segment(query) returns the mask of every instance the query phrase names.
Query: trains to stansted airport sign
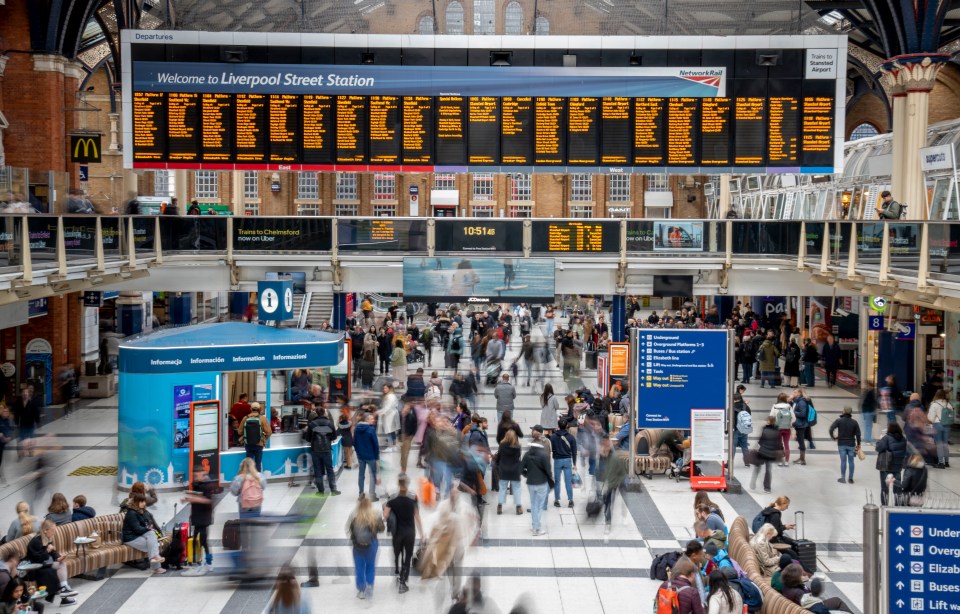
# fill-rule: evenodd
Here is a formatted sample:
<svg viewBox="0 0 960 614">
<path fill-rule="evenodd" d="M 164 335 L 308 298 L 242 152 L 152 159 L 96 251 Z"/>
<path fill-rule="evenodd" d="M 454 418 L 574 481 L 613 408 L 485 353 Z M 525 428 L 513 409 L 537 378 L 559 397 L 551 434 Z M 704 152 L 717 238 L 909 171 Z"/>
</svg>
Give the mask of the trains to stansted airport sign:
<svg viewBox="0 0 960 614">
<path fill-rule="evenodd" d="M 567 168 L 605 172 L 632 172 L 636 169 L 771 169 L 786 172 L 834 172 L 838 111 L 836 79 L 812 73 L 804 77 L 798 64 L 794 79 L 733 79 L 727 66 L 458 66 L 308 63 L 297 48 L 298 63 L 270 63 L 270 47 L 247 62 L 200 61 L 218 54 L 200 54 L 191 61 L 174 61 L 180 50 L 162 56 L 137 50 L 156 46 L 156 39 L 138 45 L 135 37 L 129 71 L 124 78 L 124 104 L 131 118 L 123 131 L 132 167 L 288 170 L 387 170 L 411 172 L 489 170 L 554 171 Z"/>
</svg>

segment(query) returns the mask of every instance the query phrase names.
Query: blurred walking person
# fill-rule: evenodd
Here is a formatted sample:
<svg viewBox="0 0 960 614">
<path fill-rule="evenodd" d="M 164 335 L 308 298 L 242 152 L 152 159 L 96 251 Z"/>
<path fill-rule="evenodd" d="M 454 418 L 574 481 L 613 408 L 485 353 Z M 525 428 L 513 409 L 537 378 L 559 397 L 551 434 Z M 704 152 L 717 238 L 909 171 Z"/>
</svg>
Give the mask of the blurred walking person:
<svg viewBox="0 0 960 614">
<path fill-rule="evenodd" d="M 356 507 L 348 520 L 347 531 L 352 547 L 355 570 L 355 580 L 358 599 L 368 599 L 372 597 L 376 571 L 376 561 L 379 545 L 378 534 L 384 531 L 385 526 L 382 518 L 377 514 L 368 498 L 361 494 Z"/>
<path fill-rule="evenodd" d="M 409 578 L 410 569 L 417 534 L 424 535 L 420 517 L 417 497 L 409 492 L 409 480 L 406 474 L 401 474 L 398 478 L 398 494 L 384 505 L 383 512 L 384 518 L 391 527 L 393 541 L 394 561 L 394 567 L 398 582 L 398 591 L 401 595 L 409 590 L 407 583 Z"/>
</svg>

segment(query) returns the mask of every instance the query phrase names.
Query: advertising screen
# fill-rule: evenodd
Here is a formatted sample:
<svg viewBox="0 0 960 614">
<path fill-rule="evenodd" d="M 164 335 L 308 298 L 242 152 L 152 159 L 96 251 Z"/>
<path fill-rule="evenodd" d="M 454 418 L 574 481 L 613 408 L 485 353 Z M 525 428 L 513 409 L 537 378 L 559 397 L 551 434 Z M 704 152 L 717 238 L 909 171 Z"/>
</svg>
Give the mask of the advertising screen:
<svg viewBox="0 0 960 614">
<path fill-rule="evenodd" d="M 403 300 L 428 302 L 451 301 L 482 304 L 493 302 L 553 302 L 555 294 L 555 264 L 553 259 L 543 258 L 489 258 L 445 257 L 429 258 L 410 257 L 404 258 L 403 271 Z"/>
</svg>

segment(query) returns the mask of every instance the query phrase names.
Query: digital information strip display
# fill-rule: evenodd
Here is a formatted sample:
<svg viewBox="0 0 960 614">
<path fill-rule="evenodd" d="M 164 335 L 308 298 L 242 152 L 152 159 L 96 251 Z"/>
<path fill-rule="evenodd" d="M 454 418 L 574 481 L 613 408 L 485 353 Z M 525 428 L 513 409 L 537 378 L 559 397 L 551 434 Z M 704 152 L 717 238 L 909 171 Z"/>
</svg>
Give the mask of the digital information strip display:
<svg viewBox="0 0 960 614">
<path fill-rule="evenodd" d="M 729 67 L 687 66 L 642 67 L 478 66 L 444 66 L 223 63 L 198 61 L 159 61 L 145 48 L 162 43 L 157 32 L 124 42 L 131 55 L 131 69 L 124 77 L 124 165 L 131 168 L 192 168 L 290 170 L 440 171 L 560 172 L 567 168 L 588 168 L 600 172 L 629 172 L 634 168 L 679 169 L 686 172 L 768 168 L 792 172 L 830 172 L 840 164 L 842 144 L 837 142 L 845 104 L 832 62 L 839 62 L 844 49 L 803 49 L 807 64 L 804 76 L 760 78 L 749 83 L 728 78 Z M 763 92 L 761 96 L 727 95 L 729 90 Z M 161 37 L 175 45 L 180 32 Z"/>
<path fill-rule="evenodd" d="M 426 220 L 394 219 L 388 218 L 378 219 L 338 219 L 337 238 L 338 250 L 353 252 L 363 251 L 382 252 L 427 252 L 427 229 Z"/>
<path fill-rule="evenodd" d="M 638 372 L 638 426 L 642 428 L 666 428 L 687 429 L 691 428 L 691 409 L 726 409 L 728 396 L 727 367 L 731 347 L 728 330 L 640 329 L 638 333 L 638 364 L 634 365 Z"/>
<path fill-rule="evenodd" d="M 551 258 L 508 258 L 479 256 L 475 257 L 408 257 L 403 259 L 403 300 L 431 302 L 456 301 L 471 304 L 485 304 L 495 302 L 553 302 L 555 298 L 555 261 Z"/>
<path fill-rule="evenodd" d="M 562 221 L 549 222 L 545 221 L 532 221 L 532 251 L 538 253 L 564 252 L 569 253 L 618 253 L 620 244 L 620 224 L 616 222 Z"/>
<path fill-rule="evenodd" d="M 405 166 L 440 167 L 556 167 L 560 166 L 669 167 L 825 167 L 833 163 L 835 101 L 832 96 L 705 98 L 422 96 L 359 95 L 179 93 L 133 92 L 133 159 L 135 166 L 233 164 L 246 168 L 292 168 L 359 166 L 394 168 Z"/>
<path fill-rule="evenodd" d="M 523 222 L 474 219 L 467 221 L 444 219 L 438 218 L 435 222 L 435 250 L 441 252 L 523 252 Z"/>
</svg>

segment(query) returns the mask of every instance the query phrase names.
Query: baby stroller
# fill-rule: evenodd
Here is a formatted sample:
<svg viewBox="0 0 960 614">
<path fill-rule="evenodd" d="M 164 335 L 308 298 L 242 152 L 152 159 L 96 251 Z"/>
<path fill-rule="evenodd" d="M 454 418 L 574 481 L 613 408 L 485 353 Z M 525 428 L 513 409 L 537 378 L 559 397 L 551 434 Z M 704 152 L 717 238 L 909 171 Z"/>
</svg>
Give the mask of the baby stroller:
<svg viewBox="0 0 960 614">
<path fill-rule="evenodd" d="M 486 385 L 491 386 L 496 385 L 502 371 L 501 361 L 495 360 L 487 363 L 486 368 L 485 377 Z"/>
<path fill-rule="evenodd" d="M 406 360 L 408 364 L 419 363 L 423 363 L 425 358 L 425 354 L 421 349 L 419 344 L 414 347 L 412 351 L 407 354 Z"/>
</svg>

